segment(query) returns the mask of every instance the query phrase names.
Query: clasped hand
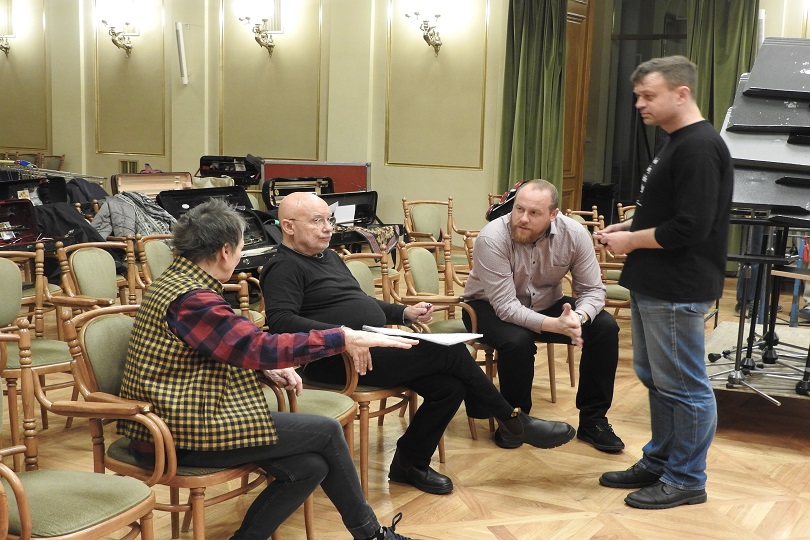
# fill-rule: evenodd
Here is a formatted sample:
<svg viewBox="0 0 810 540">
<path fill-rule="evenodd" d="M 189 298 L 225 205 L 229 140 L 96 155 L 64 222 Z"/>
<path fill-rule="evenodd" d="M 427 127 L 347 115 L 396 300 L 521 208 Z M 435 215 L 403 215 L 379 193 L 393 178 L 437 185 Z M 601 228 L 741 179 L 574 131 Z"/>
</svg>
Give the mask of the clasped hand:
<svg viewBox="0 0 810 540">
<path fill-rule="evenodd" d="M 572 345 L 581 347 L 583 344 L 581 323 L 578 316 L 573 310 L 570 304 L 566 303 L 563 306 L 563 312 L 558 318 L 548 317 L 543 322 L 542 330 L 562 334 L 568 336 L 571 340 Z"/>
<path fill-rule="evenodd" d="M 429 323 L 432 321 L 433 305 L 425 302 L 421 302 L 411 306 L 405 307 L 404 314 L 406 318 L 414 322 L 421 323 Z"/>
</svg>

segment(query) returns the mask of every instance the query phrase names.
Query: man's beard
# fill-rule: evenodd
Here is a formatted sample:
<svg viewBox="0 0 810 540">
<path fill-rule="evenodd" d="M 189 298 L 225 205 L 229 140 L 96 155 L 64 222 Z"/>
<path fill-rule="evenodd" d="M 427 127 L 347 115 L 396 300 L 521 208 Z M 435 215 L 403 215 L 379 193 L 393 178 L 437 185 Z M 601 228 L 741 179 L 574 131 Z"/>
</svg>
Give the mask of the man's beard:
<svg viewBox="0 0 810 540">
<path fill-rule="evenodd" d="M 524 244 L 533 244 L 539 238 L 533 238 L 531 232 L 520 229 L 516 227 L 512 224 L 510 224 L 510 237 L 512 241 L 517 243 Z"/>
</svg>

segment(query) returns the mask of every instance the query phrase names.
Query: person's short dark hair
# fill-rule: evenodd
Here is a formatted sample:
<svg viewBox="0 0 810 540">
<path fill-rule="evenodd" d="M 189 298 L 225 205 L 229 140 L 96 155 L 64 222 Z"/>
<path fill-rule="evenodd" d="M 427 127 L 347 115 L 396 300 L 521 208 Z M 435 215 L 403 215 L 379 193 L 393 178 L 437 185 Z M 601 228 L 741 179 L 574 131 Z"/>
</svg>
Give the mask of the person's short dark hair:
<svg viewBox="0 0 810 540">
<path fill-rule="evenodd" d="M 680 86 L 687 86 L 690 90 L 692 96 L 696 96 L 697 86 L 697 66 L 684 56 L 676 55 L 665 57 L 651 59 L 637 66 L 631 75 L 630 80 L 634 85 L 640 82 L 643 78 L 652 73 L 660 73 L 670 89 L 674 89 Z"/>
<path fill-rule="evenodd" d="M 547 191 L 551 194 L 550 210 L 554 210 L 559 208 L 560 200 L 559 193 L 555 185 L 545 179 L 533 179 L 525 182 L 518 188 L 516 194 L 528 186 L 534 189 L 542 191 Z"/>
<path fill-rule="evenodd" d="M 184 257 L 195 263 L 214 259 L 217 253 L 223 246 L 228 245 L 235 248 L 242 239 L 246 224 L 245 220 L 237 211 L 224 201 L 220 199 L 212 199 L 191 209 L 179 219 L 172 229 L 172 243 L 174 254 Z"/>
</svg>

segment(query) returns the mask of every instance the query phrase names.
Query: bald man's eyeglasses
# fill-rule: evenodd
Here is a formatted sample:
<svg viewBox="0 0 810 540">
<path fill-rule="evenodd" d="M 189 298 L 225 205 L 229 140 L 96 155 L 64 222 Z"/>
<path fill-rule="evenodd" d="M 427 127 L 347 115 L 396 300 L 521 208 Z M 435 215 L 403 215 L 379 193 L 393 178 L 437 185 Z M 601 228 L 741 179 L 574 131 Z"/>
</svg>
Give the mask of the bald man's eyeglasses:
<svg viewBox="0 0 810 540">
<path fill-rule="evenodd" d="M 328 223 L 329 227 L 334 227 L 336 224 L 336 218 L 332 216 L 327 217 L 329 218 L 317 217 L 313 218 L 310 220 L 303 220 L 291 218 L 287 218 L 288 220 L 293 221 L 300 221 L 312 224 L 314 226 L 317 228 L 322 228 Z"/>
</svg>

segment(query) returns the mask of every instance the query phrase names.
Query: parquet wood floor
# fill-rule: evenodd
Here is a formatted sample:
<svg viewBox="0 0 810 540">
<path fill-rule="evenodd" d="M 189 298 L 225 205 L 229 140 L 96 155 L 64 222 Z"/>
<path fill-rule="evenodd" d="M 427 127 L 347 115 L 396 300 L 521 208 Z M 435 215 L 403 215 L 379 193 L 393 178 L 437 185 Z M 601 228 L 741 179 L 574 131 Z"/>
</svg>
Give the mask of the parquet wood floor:
<svg viewBox="0 0 810 540">
<path fill-rule="evenodd" d="M 387 417 L 383 427 L 372 426 L 370 457 L 370 502 L 384 524 L 400 510 L 405 515 L 397 531 L 412 537 L 436 540 L 620 539 L 810 539 L 810 434 L 809 430 L 810 398 L 785 398 L 778 408 L 752 393 L 717 391 L 720 415 L 718 431 L 708 457 L 708 503 L 659 511 L 631 509 L 622 502 L 627 491 L 601 487 L 596 480 L 603 471 L 625 469 L 635 462 L 650 433 L 647 394 L 633 373 L 628 321 L 621 321 L 620 363 L 610 421 L 628 446 L 622 454 L 604 454 L 577 440 L 551 451 L 528 448 L 501 450 L 490 441 L 487 422 L 478 421 L 479 440 L 472 441 L 462 407 L 446 433 L 447 463 L 439 464 L 436 455 L 432 466 L 453 478 L 456 487 L 452 494 L 441 496 L 428 495 L 407 486 L 387 483 L 386 472 L 397 439 L 407 420 Z M 91 469 L 90 443 L 85 422 L 77 419 L 69 430 L 60 419 L 52 416 L 50 429 L 40 432 L 41 467 Z M 550 403 L 544 350 L 538 356 L 534 386 L 535 416 L 565 420 L 576 426 L 575 389 L 568 386 L 562 347 L 558 347 L 558 403 Z M 206 522 L 209 539 L 226 539 L 237 526 L 254 495 L 250 495 L 208 508 Z M 348 535 L 330 501 L 318 489 L 315 501 L 317 539 L 347 539 Z M 302 510 L 297 511 L 280 529 L 284 540 L 304 539 Z M 733 320 L 734 280 L 729 278 L 721 308 L 721 320 Z M 168 514 L 155 512 L 156 538 L 170 538 Z M 191 532 L 181 535 L 185 539 L 192 538 Z M 168 494 L 159 489 L 159 498 Z"/>
</svg>

